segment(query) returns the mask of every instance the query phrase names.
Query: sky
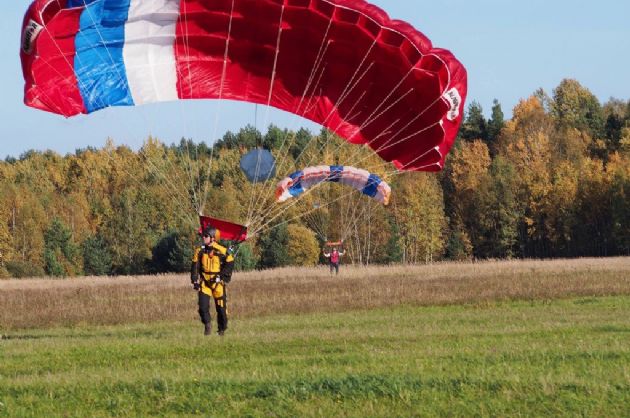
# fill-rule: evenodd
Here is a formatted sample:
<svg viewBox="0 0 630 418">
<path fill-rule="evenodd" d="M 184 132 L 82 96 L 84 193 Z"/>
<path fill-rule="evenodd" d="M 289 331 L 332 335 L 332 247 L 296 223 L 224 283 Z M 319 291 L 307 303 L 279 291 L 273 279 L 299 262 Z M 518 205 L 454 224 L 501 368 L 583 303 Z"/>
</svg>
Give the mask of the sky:
<svg viewBox="0 0 630 418">
<path fill-rule="evenodd" d="M 449 0 L 371 0 L 393 18 L 407 21 L 430 38 L 435 46 L 448 49 L 464 64 L 468 72 L 468 104 L 474 100 L 481 104 L 488 118 L 494 98 L 499 101 L 507 118 L 520 99 L 527 97 L 539 88 L 551 93 L 564 77 L 576 79 L 603 103 L 612 97 L 630 100 L 630 0 Z M 68 119 L 26 107 L 23 103 L 23 83 L 19 55 L 22 17 L 31 0 L 12 0 L 4 3 L 0 19 L 0 159 L 9 156 L 17 157 L 29 150 L 52 150 L 63 155 L 88 146 L 102 147 L 108 138 L 112 138 L 115 144 L 125 144 L 137 149 L 150 134 L 167 143 L 177 142 L 183 137 L 209 142 L 222 136 L 227 130 L 236 131 L 249 123 L 264 131 L 270 123 L 295 130 L 303 126 L 317 133 L 321 127 L 296 116 L 262 106 L 224 101 L 204 101 L 166 103 L 128 108 L 111 108 L 86 116 L 80 116 Z"/>
</svg>

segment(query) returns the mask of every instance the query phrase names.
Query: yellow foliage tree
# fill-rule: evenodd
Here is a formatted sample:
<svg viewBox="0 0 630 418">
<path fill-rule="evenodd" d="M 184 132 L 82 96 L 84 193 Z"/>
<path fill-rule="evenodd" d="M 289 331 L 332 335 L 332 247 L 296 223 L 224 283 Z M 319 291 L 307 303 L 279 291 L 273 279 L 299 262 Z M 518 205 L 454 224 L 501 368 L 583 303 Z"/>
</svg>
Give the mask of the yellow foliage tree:
<svg viewBox="0 0 630 418">
<path fill-rule="evenodd" d="M 396 184 L 396 193 L 393 197 L 394 215 L 399 226 L 401 237 L 401 244 L 403 252 L 403 262 L 413 263 L 424 262 L 432 262 L 443 254 L 446 243 L 446 235 L 447 221 L 444 211 L 444 204 L 442 191 L 435 175 L 423 173 L 409 173 L 402 176 Z"/>
<path fill-rule="evenodd" d="M 319 248 L 317 240 L 314 234 L 310 229 L 298 224 L 292 224 L 287 227 L 288 233 L 288 254 L 292 264 L 302 266 L 312 266 L 316 265 L 319 259 Z"/>
</svg>

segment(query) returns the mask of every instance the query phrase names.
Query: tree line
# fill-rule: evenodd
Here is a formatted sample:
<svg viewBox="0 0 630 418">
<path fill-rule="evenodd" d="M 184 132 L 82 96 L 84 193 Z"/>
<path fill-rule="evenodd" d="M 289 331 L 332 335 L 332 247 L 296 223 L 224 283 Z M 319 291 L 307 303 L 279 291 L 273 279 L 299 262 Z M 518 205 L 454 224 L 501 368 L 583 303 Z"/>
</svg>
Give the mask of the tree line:
<svg viewBox="0 0 630 418">
<path fill-rule="evenodd" d="M 270 125 L 265 134 L 248 125 L 236 133 L 228 132 L 212 145 L 187 139 L 168 145 L 149 137 L 137 152 L 110 139 L 104 148 L 85 148 L 63 156 L 51 151 L 32 151 L 0 161 L 0 277 L 138 274 L 187 271 L 193 245 L 198 241 L 194 203 L 201 203 L 209 215 L 237 222 L 255 221 L 256 234 L 238 249 L 237 265 L 241 270 L 289 265 L 313 265 L 324 261 L 321 249 L 325 242 L 344 239 L 345 262 L 366 264 L 421 263 L 444 259 L 535 258 L 629 255 L 630 251 L 630 102 L 612 98 L 602 105 L 592 93 L 575 80 L 563 80 L 549 95 L 541 89 L 514 106 L 512 118 L 506 121 L 500 104 L 495 100 L 489 120 L 485 118 L 482 107 L 474 101 L 468 107 L 459 135 L 442 173 L 397 173 L 366 148 L 349 144 L 326 130 L 314 134 L 302 128 L 295 132 Z M 279 178 L 308 165 L 355 165 L 382 176 L 392 187 L 392 202 L 386 207 L 332 183 L 285 206 L 274 203 L 273 186 Z M 261 184 L 249 183 L 238 166 L 243 152 L 258 147 L 269 149 L 277 159 L 277 178 Z"/>
</svg>

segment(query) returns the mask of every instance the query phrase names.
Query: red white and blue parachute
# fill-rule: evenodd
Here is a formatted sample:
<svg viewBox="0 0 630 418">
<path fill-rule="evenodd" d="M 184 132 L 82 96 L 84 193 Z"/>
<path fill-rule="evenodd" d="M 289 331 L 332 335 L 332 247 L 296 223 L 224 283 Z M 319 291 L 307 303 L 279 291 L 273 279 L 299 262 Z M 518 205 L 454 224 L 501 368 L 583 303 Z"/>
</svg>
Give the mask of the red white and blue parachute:
<svg viewBox="0 0 630 418">
<path fill-rule="evenodd" d="M 320 166 L 308 167 L 293 173 L 283 179 L 277 184 L 276 191 L 276 201 L 283 202 L 293 197 L 297 197 L 312 187 L 323 182 L 337 182 L 355 189 L 385 205 L 389 203 L 391 192 L 390 186 L 377 175 L 369 172 L 366 170 L 348 166 L 330 166 L 322 165 Z"/>
<path fill-rule="evenodd" d="M 461 122 L 467 89 L 466 70 L 449 51 L 433 47 L 429 39 L 406 22 L 391 19 L 382 9 L 361 0 L 35 0 L 24 17 L 21 54 L 25 85 L 25 103 L 30 106 L 66 116 L 89 113 L 111 106 L 130 106 L 181 99 L 231 99 L 273 106 L 319 123 L 351 143 L 368 145 L 385 160 L 404 170 L 436 171 L 443 167 L 444 160 L 453 143 Z"/>
</svg>

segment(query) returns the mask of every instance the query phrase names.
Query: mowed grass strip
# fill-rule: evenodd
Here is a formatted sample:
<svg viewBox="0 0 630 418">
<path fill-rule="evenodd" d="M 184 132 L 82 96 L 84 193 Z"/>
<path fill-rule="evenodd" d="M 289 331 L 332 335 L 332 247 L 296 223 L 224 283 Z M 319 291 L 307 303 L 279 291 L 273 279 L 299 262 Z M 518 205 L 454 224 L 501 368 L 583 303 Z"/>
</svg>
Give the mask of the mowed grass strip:
<svg viewBox="0 0 630 418">
<path fill-rule="evenodd" d="M 228 305 L 232 318 L 240 319 L 287 313 L 339 312 L 407 304 L 428 306 L 467 303 L 481 303 L 504 300 L 540 300 L 584 296 L 630 295 L 630 257 L 541 261 L 492 261 L 472 263 L 441 263 L 423 266 L 362 267 L 342 266 L 340 277 L 331 277 L 326 268 L 287 268 L 258 272 L 236 273 L 228 289 Z M 12 280 L 0 281 L 0 333 L 18 329 L 94 324 L 99 325 L 196 319 L 196 294 L 191 289 L 187 275 L 173 275 L 105 278 L 99 277 L 54 280 L 50 279 Z"/>
<path fill-rule="evenodd" d="M 584 297 L 558 300 L 503 302 L 428 307 L 402 306 L 335 313 L 320 313 L 250 317 L 233 321 L 227 337 L 202 337 L 200 325 L 191 321 L 13 331 L 0 342 L 0 416 L 198 416 L 345 416 L 352 417 L 387 416 L 628 416 L 630 401 L 630 296 Z"/>
</svg>

